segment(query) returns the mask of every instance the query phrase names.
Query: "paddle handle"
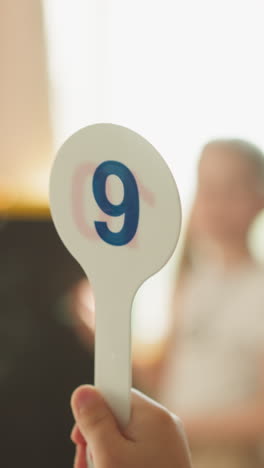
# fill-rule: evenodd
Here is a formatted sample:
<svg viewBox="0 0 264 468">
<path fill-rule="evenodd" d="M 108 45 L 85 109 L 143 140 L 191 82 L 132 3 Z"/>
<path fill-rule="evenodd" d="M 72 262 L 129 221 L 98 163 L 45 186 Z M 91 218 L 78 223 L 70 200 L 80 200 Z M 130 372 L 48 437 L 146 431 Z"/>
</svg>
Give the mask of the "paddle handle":
<svg viewBox="0 0 264 468">
<path fill-rule="evenodd" d="M 107 295 L 107 289 L 103 292 L 95 294 L 96 316 L 95 341 L 95 385 L 98 389 L 111 409 L 116 419 L 121 427 L 125 427 L 130 420 L 131 404 L 132 371 L 131 352 L 131 307 L 132 305 L 131 294 L 127 295 L 125 290 L 121 290 L 112 288 Z M 89 468 L 95 468 L 91 460 L 89 450 L 87 452 L 87 461 Z"/>
</svg>

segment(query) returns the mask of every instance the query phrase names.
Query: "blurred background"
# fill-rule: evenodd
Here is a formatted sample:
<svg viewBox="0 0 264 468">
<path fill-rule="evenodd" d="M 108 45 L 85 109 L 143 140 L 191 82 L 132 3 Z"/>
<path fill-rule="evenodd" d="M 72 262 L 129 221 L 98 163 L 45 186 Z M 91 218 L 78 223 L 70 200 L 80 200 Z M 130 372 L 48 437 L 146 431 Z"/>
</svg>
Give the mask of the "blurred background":
<svg viewBox="0 0 264 468">
<path fill-rule="evenodd" d="M 148 139 L 164 157 L 174 174 L 180 193 L 183 211 L 183 238 L 191 204 L 195 194 L 197 162 L 203 145 L 210 139 L 235 137 L 249 140 L 264 149 L 263 115 L 264 103 L 264 68 L 262 63 L 264 38 L 263 21 L 264 6 L 261 0 L 224 0 L 220 2 L 187 0 L 135 0 L 131 2 L 120 0 L 24 0 L 0 0 L 0 58 L 1 62 L 0 93 L 0 325 L 0 380 L 1 454 L 3 467 L 72 467 L 73 448 L 68 438 L 72 422 L 69 405 L 71 391 L 79 384 L 93 381 L 93 347 L 86 343 L 87 336 L 80 319 L 71 313 L 73 300 L 84 276 L 82 270 L 62 245 L 51 222 L 48 203 L 48 182 L 51 165 L 57 149 L 68 136 L 82 127 L 97 122 L 111 122 L 129 127 Z M 167 266 L 141 288 L 135 301 L 133 315 L 134 352 L 152 359 L 147 343 L 153 345 L 151 353 L 169 331 L 169 309 L 181 248 L 180 244 Z M 263 215 L 261 209 L 250 230 L 250 248 L 254 257 L 261 261 L 264 257 L 263 232 Z"/>
</svg>

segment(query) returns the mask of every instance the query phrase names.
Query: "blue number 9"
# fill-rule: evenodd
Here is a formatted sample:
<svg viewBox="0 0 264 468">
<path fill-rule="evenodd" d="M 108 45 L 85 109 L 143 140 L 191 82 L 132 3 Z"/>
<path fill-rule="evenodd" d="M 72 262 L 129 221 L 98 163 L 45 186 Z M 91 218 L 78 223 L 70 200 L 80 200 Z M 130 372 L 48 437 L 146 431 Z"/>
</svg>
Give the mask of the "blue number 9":
<svg viewBox="0 0 264 468">
<path fill-rule="evenodd" d="M 106 243 L 117 246 L 121 246 L 130 242 L 135 235 L 138 227 L 139 213 L 139 195 L 136 181 L 131 171 L 122 163 L 115 161 L 105 161 L 97 167 L 93 177 L 93 193 L 96 201 L 101 210 L 108 215 L 115 217 L 125 214 L 123 228 L 118 232 L 112 232 L 108 227 L 106 222 L 96 221 L 94 222 L 97 233 Z M 124 190 L 124 197 L 122 202 L 117 205 L 111 203 L 106 196 L 106 181 L 108 176 L 113 175 L 119 177 L 123 184 Z"/>
</svg>

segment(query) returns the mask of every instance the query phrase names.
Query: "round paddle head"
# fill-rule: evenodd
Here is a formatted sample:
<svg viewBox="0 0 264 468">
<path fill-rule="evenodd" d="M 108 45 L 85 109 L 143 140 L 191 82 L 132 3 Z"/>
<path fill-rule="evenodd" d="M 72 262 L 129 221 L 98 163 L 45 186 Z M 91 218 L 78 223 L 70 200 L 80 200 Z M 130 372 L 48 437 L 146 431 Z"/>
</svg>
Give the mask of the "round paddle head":
<svg viewBox="0 0 264 468">
<path fill-rule="evenodd" d="M 61 147 L 54 162 L 50 179 L 50 200 L 52 217 L 59 235 L 67 248 L 83 268 L 95 289 L 103 292 L 105 285 L 114 284 L 121 290 L 125 290 L 133 296 L 142 282 L 155 273 L 169 260 L 177 244 L 181 223 L 181 206 L 176 184 L 168 166 L 156 149 L 145 139 L 134 131 L 118 125 L 103 123 L 84 127 L 71 136 Z"/>
</svg>

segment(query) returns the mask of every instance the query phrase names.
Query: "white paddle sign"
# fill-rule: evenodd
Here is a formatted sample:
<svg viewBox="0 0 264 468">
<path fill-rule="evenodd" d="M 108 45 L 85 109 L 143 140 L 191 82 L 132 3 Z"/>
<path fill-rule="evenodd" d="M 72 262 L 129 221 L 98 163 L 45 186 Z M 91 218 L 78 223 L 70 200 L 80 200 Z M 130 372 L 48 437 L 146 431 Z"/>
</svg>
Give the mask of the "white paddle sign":
<svg viewBox="0 0 264 468">
<path fill-rule="evenodd" d="M 144 281 L 163 267 L 174 252 L 179 237 L 181 222 L 181 209 L 178 191 L 173 177 L 165 161 L 151 144 L 138 134 L 125 127 L 112 124 L 101 123 L 86 127 L 73 134 L 61 147 L 54 162 L 50 179 L 50 200 L 52 217 L 59 235 L 67 248 L 83 268 L 94 290 L 96 310 L 95 355 L 95 382 L 121 424 L 126 426 L 130 417 L 131 371 L 131 306 L 137 290 Z"/>
</svg>

